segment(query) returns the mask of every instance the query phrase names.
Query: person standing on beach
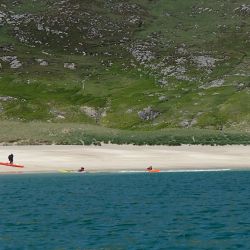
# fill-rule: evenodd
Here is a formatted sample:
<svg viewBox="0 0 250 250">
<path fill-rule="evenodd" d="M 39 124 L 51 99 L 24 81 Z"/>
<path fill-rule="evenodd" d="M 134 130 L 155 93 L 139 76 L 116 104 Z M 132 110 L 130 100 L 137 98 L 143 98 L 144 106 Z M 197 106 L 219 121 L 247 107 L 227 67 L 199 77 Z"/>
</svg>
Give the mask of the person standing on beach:
<svg viewBox="0 0 250 250">
<path fill-rule="evenodd" d="M 153 169 L 152 166 L 149 166 L 147 169 L 147 171 L 151 171 Z"/>
<path fill-rule="evenodd" d="M 13 160 L 14 156 L 15 155 L 11 154 L 8 156 L 8 159 L 11 165 L 12 163 L 13 165 Z"/>
</svg>

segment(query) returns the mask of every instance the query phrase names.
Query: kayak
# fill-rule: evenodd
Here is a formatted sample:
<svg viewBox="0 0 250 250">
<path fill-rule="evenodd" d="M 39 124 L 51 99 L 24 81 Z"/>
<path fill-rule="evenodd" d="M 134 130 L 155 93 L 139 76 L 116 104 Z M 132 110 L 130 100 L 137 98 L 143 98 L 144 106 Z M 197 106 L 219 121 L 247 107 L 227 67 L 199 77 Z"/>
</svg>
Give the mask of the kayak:
<svg viewBox="0 0 250 250">
<path fill-rule="evenodd" d="M 158 169 L 153 169 L 151 170 L 147 170 L 147 172 L 153 173 L 157 173 L 161 171 Z"/>
<path fill-rule="evenodd" d="M 24 166 L 22 165 L 12 164 L 8 163 L 0 162 L 0 165 L 4 166 L 15 167 L 20 168 L 24 168 Z"/>
<path fill-rule="evenodd" d="M 77 170 L 68 170 L 60 169 L 62 170 L 58 170 L 59 172 L 64 173 L 87 173 L 84 171 L 80 172 Z"/>
</svg>

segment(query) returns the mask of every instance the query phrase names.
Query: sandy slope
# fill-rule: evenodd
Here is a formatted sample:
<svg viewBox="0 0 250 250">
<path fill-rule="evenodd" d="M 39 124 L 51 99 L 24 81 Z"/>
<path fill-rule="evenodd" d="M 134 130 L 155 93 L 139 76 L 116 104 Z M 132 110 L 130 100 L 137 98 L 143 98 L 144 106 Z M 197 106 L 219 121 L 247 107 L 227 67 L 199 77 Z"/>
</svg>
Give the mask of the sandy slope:
<svg viewBox="0 0 250 250">
<path fill-rule="evenodd" d="M 177 147 L 161 146 L 143 146 L 121 145 L 85 146 L 49 146 L 0 146 L 0 162 L 7 162 L 7 157 L 9 153 L 14 153 L 14 162 L 26 166 L 22 169 L 14 168 L 4 166 L 0 166 L 0 172 L 14 172 L 18 171 L 27 172 L 56 172 L 63 169 L 69 169 L 76 170 L 83 166 L 89 171 L 108 171 L 131 170 L 144 170 L 147 166 L 151 165 L 162 170 L 187 169 L 207 169 L 214 168 L 218 169 L 233 168 L 250 168 L 250 146 L 181 146 Z"/>
</svg>

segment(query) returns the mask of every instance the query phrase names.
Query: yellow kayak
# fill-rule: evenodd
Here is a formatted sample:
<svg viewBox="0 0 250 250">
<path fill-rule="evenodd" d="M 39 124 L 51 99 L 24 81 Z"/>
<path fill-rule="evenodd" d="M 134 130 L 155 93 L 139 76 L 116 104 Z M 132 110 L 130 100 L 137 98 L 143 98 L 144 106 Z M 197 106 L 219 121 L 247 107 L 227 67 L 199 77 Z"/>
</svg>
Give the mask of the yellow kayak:
<svg viewBox="0 0 250 250">
<path fill-rule="evenodd" d="M 80 172 L 77 170 L 68 170 L 60 169 L 62 170 L 58 170 L 58 172 L 65 173 L 85 173 L 85 171 Z"/>
</svg>

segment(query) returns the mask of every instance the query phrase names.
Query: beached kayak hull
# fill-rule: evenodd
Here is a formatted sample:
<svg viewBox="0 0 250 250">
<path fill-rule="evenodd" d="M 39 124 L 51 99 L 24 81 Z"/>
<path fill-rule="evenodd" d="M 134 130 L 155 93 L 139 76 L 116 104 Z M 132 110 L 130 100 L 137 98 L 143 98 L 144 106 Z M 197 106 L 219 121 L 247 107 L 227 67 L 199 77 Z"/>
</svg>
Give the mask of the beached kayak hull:
<svg viewBox="0 0 250 250">
<path fill-rule="evenodd" d="M 158 169 L 154 169 L 152 170 L 147 170 L 147 172 L 154 173 L 159 173 L 161 171 Z"/>
<path fill-rule="evenodd" d="M 12 164 L 8 163 L 0 162 L 0 165 L 4 166 L 15 167 L 20 168 L 24 168 L 24 166 L 22 165 Z"/>
<path fill-rule="evenodd" d="M 80 172 L 76 170 L 58 170 L 59 172 L 64 173 L 78 173 L 82 174 L 83 173 L 87 173 L 84 171 Z"/>
</svg>

